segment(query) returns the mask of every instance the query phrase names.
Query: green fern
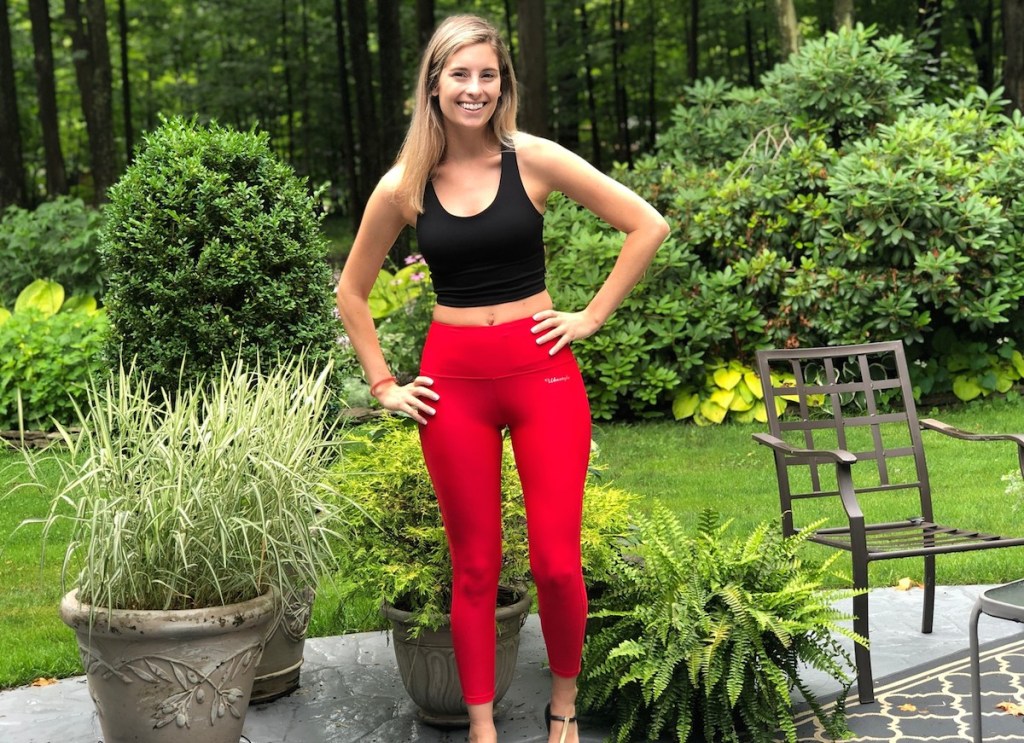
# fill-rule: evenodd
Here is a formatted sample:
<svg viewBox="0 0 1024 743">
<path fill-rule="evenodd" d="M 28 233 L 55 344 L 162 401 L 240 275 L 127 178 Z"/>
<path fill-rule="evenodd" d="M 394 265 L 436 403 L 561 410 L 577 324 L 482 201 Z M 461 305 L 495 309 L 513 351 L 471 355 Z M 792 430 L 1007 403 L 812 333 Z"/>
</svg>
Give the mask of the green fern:
<svg viewBox="0 0 1024 743">
<path fill-rule="evenodd" d="M 658 505 L 650 518 L 639 518 L 631 555 L 620 556 L 613 572 L 617 578 L 592 607 L 600 628 L 588 639 L 579 699 L 580 707 L 590 711 L 613 710 L 612 736 L 615 741 L 653 740 L 668 734 L 678 741 L 772 741 L 780 730 L 790 743 L 797 741 L 791 710 L 791 690 L 798 689 L 831 736 L 841 737 L 846 731 L 843 705 L 826 713 L 797 674 L 801 663 L 824 672 L 850 687 L 852 660 L 836 639 L 836 633 L 862 641 L 840 622 L 849 619 L 833 607 L 836 600 L 853 592 L 824 590 L 825 579 L 831 572 L 831 559 L 818 567 L 805 567 L 795 554 L 807 536 L 780 538 L 769 524 L 760 525 L 742 541 L 728 539 L 729 524 L 709 510 L 699 515 L 694 536 L 689 536 L 675 515 Z"/>
</svg>

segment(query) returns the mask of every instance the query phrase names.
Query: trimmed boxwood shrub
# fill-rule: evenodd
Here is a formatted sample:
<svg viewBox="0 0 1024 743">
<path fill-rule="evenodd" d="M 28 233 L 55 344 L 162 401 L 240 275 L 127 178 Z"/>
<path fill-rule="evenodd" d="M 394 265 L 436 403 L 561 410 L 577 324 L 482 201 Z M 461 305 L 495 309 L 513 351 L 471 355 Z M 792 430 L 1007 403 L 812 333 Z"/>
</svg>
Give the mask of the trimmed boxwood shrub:
<svg viewBox="0 0 1024 743">
<path fill-rule="evenodd" d="M 254 362 L 258 354 L 265 362 L 304 350 L 313 363 L 324 363 L 332 352 L 336 335 L 329 265 L 314 200 L 301 179 L 272 153 L 266 132 L 236 132 L 219 125 L 174 118 L 146 137 L 144 149 L 112 189 L 100 251 L 110 284 L 105 298 L 112 329 L 107 349 L 110 363 L 116 367 L 120 358 L 152 376 L 154 386 L 172 389 L 220 366 L 223 356 Z"/>
</svg>

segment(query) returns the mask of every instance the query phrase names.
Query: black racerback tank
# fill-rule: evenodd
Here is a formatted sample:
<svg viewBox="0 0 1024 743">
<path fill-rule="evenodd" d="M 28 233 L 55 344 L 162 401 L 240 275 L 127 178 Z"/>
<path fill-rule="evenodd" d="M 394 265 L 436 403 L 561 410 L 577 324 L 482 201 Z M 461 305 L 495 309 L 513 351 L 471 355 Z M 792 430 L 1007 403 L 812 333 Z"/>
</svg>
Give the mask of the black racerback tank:
<svg viewBox="0 0 1024 743">
<path fill-rule="evenodd" d="M 476 307 L 515 301 L 545 290 L 545 269 L 543 237 L 543 215 L 537 211 L 522 183 L 515 152 L 506 149 L 502 154 L 499 188 L 492 203 L 476 215 L 461 217 L 448 213 L 438 200 L 431 181 L 425 185 L 423 212 L 417 219 L 416 228 L 419 249 L 430 269 L 438 304 L 455 307 Z"/>
</svg>

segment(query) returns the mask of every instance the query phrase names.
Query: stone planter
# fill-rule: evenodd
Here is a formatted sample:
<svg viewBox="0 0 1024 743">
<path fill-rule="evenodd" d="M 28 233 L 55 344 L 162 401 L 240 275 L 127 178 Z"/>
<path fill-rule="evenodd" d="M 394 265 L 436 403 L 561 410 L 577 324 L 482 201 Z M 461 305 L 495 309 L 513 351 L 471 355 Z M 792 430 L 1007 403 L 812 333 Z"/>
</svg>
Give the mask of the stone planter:
<svg viewBox="0 0 1024 743">
<path fill-rule="evenodd" d="M 462 727 L 468 725 L 468 713 L 464 703 L 452 643 L 450 625 L 446 623 L 436 631 L 425 630 L 416 638 L 411 637 L 410 613 L 385 603 L 381 612 L 391 621 L 395 651 L 401 678 L 406 691 L 419 708 L 419 715 L 424 722 L 441 727 Z M 496 614 L 498 631 L 497 642 L 495 705 L 501 700 L 511 684 L 518 655 L 520 629 L 525 622 L 533 599 L 525 588 L 509 589 L 504 587 L 499 593 L 499 605 L 503 593 L 515 601 L 510 605 L 497 607 Z"/>
<path fill-rule="evenodd" d="M 108 610 L 80 604 L 74 590 L 63 598 L 59 615 L 76 633 L 91 695 L 99 716 L 105 743 L 239 743 L 255 672 L 277 603 L 271 593 L 243 603 L 199 610 L 169 611 Z"/>
<path fill-rule="evenodd" d="M 256 704 L 269 702 L 292 693 L 300 685 L 300 670 L 303 663 L 304 645 L 315 594 L 314 589 L 309 588 L 291 594 L 284 607 L 283 612 L 266 642 L 262 657 L 257 668 L 250 703 Z"/>
</svg>

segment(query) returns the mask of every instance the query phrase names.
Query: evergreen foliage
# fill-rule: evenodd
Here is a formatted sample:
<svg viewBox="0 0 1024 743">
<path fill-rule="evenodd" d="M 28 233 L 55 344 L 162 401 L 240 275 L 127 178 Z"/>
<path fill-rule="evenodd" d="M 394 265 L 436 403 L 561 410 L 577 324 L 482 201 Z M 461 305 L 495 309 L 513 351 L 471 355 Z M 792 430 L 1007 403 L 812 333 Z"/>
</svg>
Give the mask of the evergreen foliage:
<svg viewBox="0 0 1024 743">
<path fill-rule="evenodd" d="M 1024 159 L 1024 118 L 1004 115 L 1001 91 L 975 91 L 941 104 L 920 102 L 920 62 L 912 44 L 899 37 L 878 38 L 875 29 L 860 27 L 813 42 L 762 78 L 762 90 L 734 89 L 723 81 L 694 84 L 656 154 L 615 175 L 655 203 L 674 228 L 643 282 L 596 336 L 574 344 L 597 418 L 665 412 L 683 389 L 701 389 L 709 367 L 735 361 L 750 366 L 757 348 L 829 345 L 903 339 L 919 376 L 937 352 L 932 341 L 943 333 L 943 347 L 960 346 L 984 357 L 999 353 L 1000 340 L 1024 334 L 1024 207 L 1018 182 Z M 554 201 L 546 228 L 555 304 L 570 310 L 585 305 L 593 286 L 611 269 L 619 242 L 594 216 L 562 200 Z M 917 386 L 949 394 L 954 376 L 931 373 Z"/>
<path fill-rule="evenodd" d="M 617 578 L 591 607 L 600 627 L 586 645 L 578 705 L 594 712 L 612 710 L 614 741 L 656 740 L 665 734 L 678 741 L 773 741 L 780 729 L 791 743 L 797 742 L 791 709 L 790 689 L 798 688 L 828 732 L 839 739 L 846 731 L 842 699 L 830 713 L 825 711 L 797 674 L 800 663 L 826 672 L 849 687 L 850 659 L 833 632 L 857 639 L 841 622 L 847 618 L 831 605 L 843 592 L 822 590 L 831 560 L 818 567 L 805 566 L 795 554 L 806 537 L 780 538 L 774 525 L 762 524 L 743 540 L 727 539 L 728 521 L 722 525 L 714 512 L 702 512 L 694 537 L 687 534 L 674 514 L 658 504 L 649 518 L 639 517 L 635 548 L 617 563 Z"/>
<path fill-rule="evenodd" d="M 98 249 L 103 216 L 101 211 L 86 206 L 79 198 L 59 197 L 51 201 L 42 203 L 33 212 L 13 206 L 4 211 L 0 223 L 0 305 L 13 303 L 21 290 L 34 280 L 42 278 L 61 284 L 69 293 L 102 297 L 103 286 Z"/>
<path fill-rule="evenodd" d="M 314 200 L 303 182 L 271 152 L 266 133 L 232 131 L 215 123 L 203 127 L 194 120 L 171 119 L 146 138 L 144 150 L 111 190 L 101 251 L 110 286 L 106 298 L 112 330 L 107 350 L 112 367 L 121 357 L 149 376 L 155 388 L 171 389 L 219 368 L 224 353 L 254 364 L 258 355 L 266 362 L 303 351 L 312 364 L 322 364 L 331 356 L 337 331 L 331 292 L 331 276 Z"/>
</svg>

